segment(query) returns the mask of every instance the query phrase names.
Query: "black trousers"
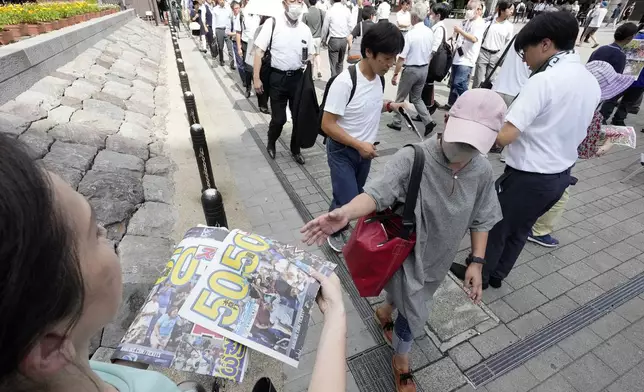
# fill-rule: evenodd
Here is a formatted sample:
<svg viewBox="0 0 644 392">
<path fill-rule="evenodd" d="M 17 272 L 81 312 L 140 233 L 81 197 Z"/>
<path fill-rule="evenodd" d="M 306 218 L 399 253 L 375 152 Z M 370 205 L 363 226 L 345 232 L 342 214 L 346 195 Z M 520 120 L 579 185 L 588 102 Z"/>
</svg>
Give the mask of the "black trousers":
<svg viewBox="0 0 644 392">
<path fill-rule="evenodd" d="M 613 121 L 619 122 L 623 122 L 629 113 L 637 114 L 641 105 L 644 92 L 644 87 L 630 87 L 619 95 L 611 99 L 604 102 L 601 107 L 600 111 L 605 120 L 608 121 L 612 114 L 613 116 Z M 614 114 L 613 112 L 617 106 L 617 109 Z"/>
<path fill-rule="evenodd" d="M 212 26 L 208 25 L 207 28 L 208 28 L 208 32 L 206 34 L 206 41 L 209 49 L 213 58 L 216 58 L 218 54 L 216 51 L 216 47 L 214 37 L 214 32 Z"/>
<path fill-rule="evenodd" d="M 507 166 L 505 172 L 496 182 L 496 189 L 504 218 L 493 227 L 489 234 L 486 253 L 486 264 L 483 269 L 483 283 L 488 283 L 491 276 L 495 278 L 503 279 L 508 276 L 523 248 L 531 231 L 532 227 L 539 217 L 549 210 L 561 197 L 571 182 L 570 169 L 558 174 L 542 174 L 519 171 Z"/>
<path fill-rule="evenodd" d="M 245 71 L 246 83 L 247 89 L 250 89 L 252 85 L 253 75 L 254 70 L 252 65 L 245 63 Z M 267 93 L 257 94 L 258 106 L 262 108 L 268 109 L 268 99 L 269 97 Z M 242 58 L 243 56 L 242 62 L 246 57 L 247 53 L 247 49 L 248 44 L 242 40 L 242 53 L 243 51 Z"/>
<path fill-rule="evenodd" d="M 293 101 L 295 97 L 295 93 L 302 77 L 302 71 L 290 74 L 274 71 L 270 73 L 269 82 L 269 91 L 272 114 L 268 132 L 268 142 L 269 146 L 274 146 L 277 140 L 282 133 L 283 127 L 287 120 L 286 110 L 287 104 L 293 115 Z M 293 154 L 300 154 L 300 147 L 296 137 L 296 133 L 294 129 L 291 137 L 290 148 Z"/>
</svg>

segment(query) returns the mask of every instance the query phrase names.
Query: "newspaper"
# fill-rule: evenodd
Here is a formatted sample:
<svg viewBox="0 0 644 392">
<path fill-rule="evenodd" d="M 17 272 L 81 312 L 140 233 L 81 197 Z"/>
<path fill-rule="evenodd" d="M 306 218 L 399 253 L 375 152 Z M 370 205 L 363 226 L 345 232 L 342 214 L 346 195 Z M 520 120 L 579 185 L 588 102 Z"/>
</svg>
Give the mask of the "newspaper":
<svg viewBox="0 0 644 392">
<path fill-rule="evenodd" d="M 233 229 L 226 238 L 214 258 L 220 262 L 210 264 L 186 300 L 179 313 L 184 318 L 258 351 L 275 358 L 297 368 L 308 327 L 311 309 L 319 289 L 319 283 L 309 275 L 312 268 L 327 276 L 331 274 L 336 265 L 321 258 L 292 246 L 255 234 Z"/>
<path fill-rule="evenodd" d="M 183 239 L 177 246 L 162 275 L 156 282 L 142 308 L 123 338 L 112 358 L 126 360 L 201 374 L 242 382 L 248 363 L 248 355 L 246 347 L 178 316 L 178 310 L 209 264 L 212 264 L 216 253 L 229 233 L 226 228 L 198 227 L 188 230 Z"/>
<path fill-rule="evenodd" d="M 629 126 L 602 125 L 601 129 L 605 134 L 606 140 L 614 145 L 618 145 L 632 148 L 636 148 L 636 134 L 634 128 Z"/>
<path fill-rule="evenodd" d="M 624 46 L 623 50 L 626 55 L 626 65 L 623 74 L 632 76 L 636 81 L 644 67 L 644 40 L 638 39 L 633 39 L 630 43 Z"/>
</svg>

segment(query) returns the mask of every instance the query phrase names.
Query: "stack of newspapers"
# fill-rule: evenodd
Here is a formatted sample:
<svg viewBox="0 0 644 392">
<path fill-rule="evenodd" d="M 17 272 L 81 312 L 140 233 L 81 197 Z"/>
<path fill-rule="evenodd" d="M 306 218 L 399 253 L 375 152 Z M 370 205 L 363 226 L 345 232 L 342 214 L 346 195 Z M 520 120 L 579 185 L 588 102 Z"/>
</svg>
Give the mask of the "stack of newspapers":
<svg viewBox="0 0 644 392">
<path fill-rule="evenodd" d="M 329 277 L 336 265 L 310 253 L 262 236 L 238 230 L 210 227 L 196 227 L 189 230 L 175 249 L 162 274 L 156 282 L 143 306 L 122 340 L 112 359 L 120 359 L 224 378 L 241 383 L 249 361 L 249 347 L 297 368 L 309 321 L 310 313 L 320 286 L 310 274 L 312 268 Z"/>
</svg>

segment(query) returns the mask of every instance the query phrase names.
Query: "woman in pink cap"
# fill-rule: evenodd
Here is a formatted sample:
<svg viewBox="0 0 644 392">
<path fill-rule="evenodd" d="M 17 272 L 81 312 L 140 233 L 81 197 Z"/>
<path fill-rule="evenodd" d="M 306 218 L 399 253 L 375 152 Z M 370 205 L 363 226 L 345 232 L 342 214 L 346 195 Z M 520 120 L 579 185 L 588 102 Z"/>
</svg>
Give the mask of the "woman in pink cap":
<svg viewBox="0 0 644 392">
<path fill-rule="evenodd" d="M 410 374 L 409 354 L 414 338 L 424 337 L 424 326 L 429 316 L 428 303 L 445 277 L 465 232 L 470 230 L 472 243 L 472 254 L 469 258 L 465 282 L 471 300 L 480 301 L 483 287 L 481 273 L 484 260 L 488 232 L 501 218 L 501 211 L 494 187 L 493 172 L 490 162 L 481 155 L 491 148 L 503 123 L 506 107 L 502 98 L 491 90 L 475 89 L 466 92 L 456 101 L 449 113 L 449 118 L 441 142 L 433 138 L 419 144 L 424 152 L 425 160 L 415 212 L 416 228 L 416 246 L 386 286 L 387 298 L 385 304 L 377 309 L 376 317 L 383 329 L 384 338 L 394 347 L 393 368 L 398 392 L 414 392 L 416 388 Z M 321 245 L 329 235 L 346 226 L 350 221 L 405 201 L 411 170 L 414 160 L 414 149 L 404 148 L 395 154 L 385 166 L 381 177 L 366 184 L 363 193 L 344 206 L 311 221 L 303 227 L 304 242 Z M 392 316 L 394 309 L 398 309 L 398 315 L 394 324 Z"/>
</svg>

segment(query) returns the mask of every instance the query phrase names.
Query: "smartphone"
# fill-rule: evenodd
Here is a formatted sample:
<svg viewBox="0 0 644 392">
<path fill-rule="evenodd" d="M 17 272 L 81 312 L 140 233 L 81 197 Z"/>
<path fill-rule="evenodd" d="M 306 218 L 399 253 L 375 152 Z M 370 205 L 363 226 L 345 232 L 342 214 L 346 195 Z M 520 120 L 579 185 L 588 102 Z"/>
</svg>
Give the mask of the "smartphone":
<svg viewBox="0 0 644 392">
<path fill-rule="evenodd" d="M 464 51 L 463 51 L 462 47 L 460 47 L 457 49 L 457 53 L 460 54 L 458 55 L 462 57 L 464 55 Z"/>
<path fill-rule="evenodd" d="M 377 141 L 373 143 L 374 146 L 378 146 L 380 143 L 381 142 Z"/>
</svg>

